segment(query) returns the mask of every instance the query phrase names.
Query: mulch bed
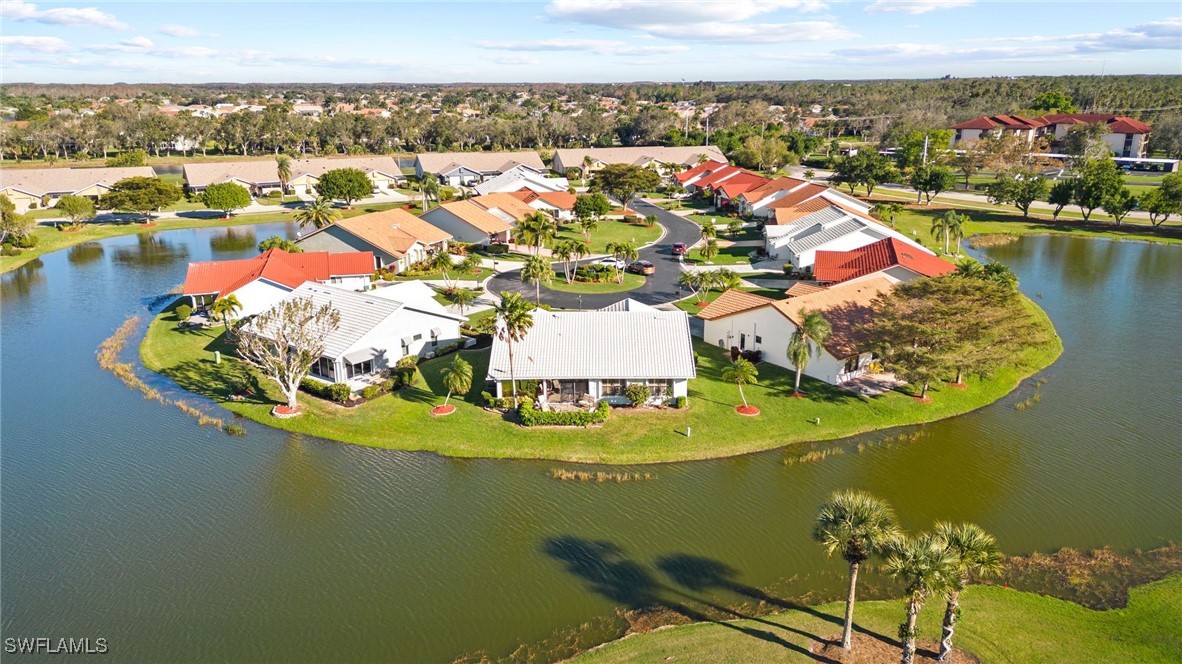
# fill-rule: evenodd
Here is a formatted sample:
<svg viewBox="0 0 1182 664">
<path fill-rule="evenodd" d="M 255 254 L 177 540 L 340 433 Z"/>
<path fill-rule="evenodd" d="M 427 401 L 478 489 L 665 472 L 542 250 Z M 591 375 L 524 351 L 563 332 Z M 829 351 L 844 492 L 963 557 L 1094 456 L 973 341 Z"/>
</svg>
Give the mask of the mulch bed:
<svg viewBox="0 0 1182 664">
<path fill-rule="evenodd" d="M 821 642 L 812 642 L 810 650 L 820 661 L 835 661 L 844 664 L 893 664 L 900 661 L 902 652 L 901 644 L 895 640 L 854 632 L 851 651 L 848 652 L 841 648 L 841 636 L 836 635 Z M 920 640 L 917 644 L 915 662 L 937 662 L 938 642 Z M 979 660 L 971 654 L 955 648 L 944 664 L 979 664 Z"/>
<path fill-rule="evenodd" d="M 442 405 L 431 408 L 430 414 L 434 416 L 445 416 L 454 413 L 456 409 L 454 405 L 449 404 L 447 405 Z"/>
<path fill-rule="evenodd" d="M 948 384 L 948 386 L 955 389 L 960 389 L 962 390 L 968 388 L 967 383 L 959 383 L 953 382 Z"/>
<path fill-rule="evenodd" d="M 806 399 L 808 394 L 801 392 L 793 391 L 789 395 L 790 397 L 800 399 Z"/>
<path fill-rule="evenodd" d="M 288 407 L 286 404 L 281 404 L 274 407 L 271 412 L 274 416 L 284 419 L 295 417 L 301 414 L 301 411 L 299 407 L 293 408 Z"/>
<path fill-rule="evenodd" d="M 760 409 L 754 406 L 744 406 L 740 405 L 735 407 L 735 411 L 739 414 L 745 416 L 756 416 L 760 414 Z"/>
<path fill-rule="evenodd" d="M 916 402 L 926 404 L 930 403 L 934 400 L 930 396 L 918 397 L 920 396 L 915 396 L 911 398 L 913 398 Z"/>
</svg>

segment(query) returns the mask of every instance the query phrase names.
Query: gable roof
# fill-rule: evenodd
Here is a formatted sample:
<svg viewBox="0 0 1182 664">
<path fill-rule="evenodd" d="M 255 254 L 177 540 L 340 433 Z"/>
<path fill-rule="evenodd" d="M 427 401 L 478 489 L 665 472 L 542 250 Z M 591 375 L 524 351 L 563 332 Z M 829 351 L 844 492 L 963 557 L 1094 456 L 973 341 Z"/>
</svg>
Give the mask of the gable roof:
<svg viewBox="0 0 1182 664">
<path fill-rule="evenodd" d="M 292 160 L 291 169 L 293 179 L 306 175 L 316 178 L 331 170 L 350 168 L 361 170 L 368 174 L 376 172 L 398 177 L 402 177 L 402 173 L 395 160 L 388 156 L 376 156 L 372 157 L 322 158 L 315 158 Z"/>
<path fill-rule="evenodd" d="M 5 167 L 0 170 L 0 189 L 12 188 L 36 196 L 42 196 L 52 193 L 74 192 L 82 190 L 93 185 L 101 185 L 108 188 L 123 179 L 131 177 L 156 177 L 155 171 L 150 167 L 55 168 L 23 169 Z"/>
<path fill-rule="evenodd" d="M 700 176 L 703 176 L 728 164 L 724 161 L 710 159 L 680 173 L 675 174 L 674 177 L 677 181 L 683 184 L 690 180 Z"/>
<path fill-rule="evenodd" d="M 344 252 L 340 253 L 316 252 L 289 253 L 275 247 L 253 258 L 238 260 L 195 262 L 189 264 L 183 291 L 185 295 L 209 294 L 214 293 L 219 298 L 261 278 L 289 288 L 295 288 L 307 281 L 324 281 L 336 276 L 353 276 L 371 274 L 374 265 L 372 252 Z"/>
<path fill-rule="evenodd" d="M 650 161 L 657 161 L 662 163 L 697 164 L 699 159 L 704 155 L 711 160 L 725 163 L 726 160 L 720 149 L 712 145 L 705 146 L 657 146 L 559 149 L 555 152 L 555 159 L 565 168 L 582 168 L 585 157 L 590 157 L 592 161 L 604 164 L 613 164 L 618 163 L 642 165 Z"/>
<path fill-rule="evenodd" d="M 278 185 L 280 181 L 276 160 L 259 160 L 255 161 L 214 162 L 187 163 L 182 166 L 184 181 L 191 187 L 202 187 L 235 179 L 256 185 L 265 184 Z"/>
<path fill-rule="evenodd" d="M 483 209 L 495 214 L 498 210 L 507 214 L 516 221 L 520 221 L 534 214 L 536 211 L 520 199 L 507 192 L 497 192 L 469 198 L 468 200 Z"/>
<path fill-rule="evenodd" d="M 798 281 L 783 292 L 788 297 L 798 297 L 804 295 L 811 294 L 825 289 L 825 287 L 812 282 Z"/>
<path fill-rule="evenodd" d="M 803 322 L 803 312 L 819 311 L 831 325 L 831 334 L 823 345 L 832 356 L 839 359 L 849 357 L 864 350 L 867 341 L 861 333 L 861 327 L 872 320 L 873 314 L 871 303 L 879 294 L 891 292 L 893 284 L 883 277 L 879 276 L 866 280 L 848 284 L 835 285 L 817 292 L 783 300 L 776 300 L 770 305 L 798 326 Z"/>
<path fill-rule="evenodd" d="M 810 214 L 825 209 L 831 205 L 830 200 L 817 196 L 790 206 L 777 206 L 778 200 L 768 207 L 773 207 L 773 216 L 770 220 L 773 225 L 783 225 L 791 223 Z"/>
<path fill-rule="evenodd" d="M 893 237 L 890 237 L 852 251 L 817 251 L 813 268 L 814 277 L 819 281 L 838 283 L 844 282 L 897 266 L 901 266 L 923 276 L 932 277 L 954 272 L 956 268 L 952 264 L 933 255 L 919 251 Z"/>
<path fill-rule="evenodd" d="M 744 193 L 743 196 L 749 203 L 754 204 L 780 191 L 791 191 L 799 187 L 806 190 L 810 187 L 819 187 L 823 190 L 827 188 L 797 179 L 786 177 L 781 177 L 769 181 L 757 188 Z"/>
<path fill-rule="evenodd" d="M 975 129 L 988 131 L 998 128 L 1020 130 L 1036 129 L 1059 124 L 1091 124 L 1102 123 L 1107 125 L 1112 133 L 1146 134 L 1151 132 L 1151 126 L 1145 122 L 1124 116 L 1093 113 L 1056 113 L 1047 114 L 1034 118 L 1011 114 L 978 117 L 952 126 L 952 129 Z"/>
<path fill-rule="evenodd" d="M 740 174 L 745 174 L 756 177 L 763 178 L 757 174 L 735 166 L 726 165 L 717 169 L 697 180 L 691 183 L 692 186 L 704 189 Z"/>
<path fill-rule="evenodd" d="M 792 207 L 830 191 L 829 187 L 813 183 L 804 183 L 803 185 L 773 201 L 769 202 L 766 206 L 769 209 Z M 758 194 L 755 192 L 751 192 L 751 197 Z M 765 197 L 771 193 L 776 193 L 773 191 L 763 196 Z M 762 200 L 761 198 L 751 202 Z"/>
<path fill-rule="evenodd" d="M 307 282 L 294 289 L 286 298 L 310 298 L 315 306 L 329 305 L 339 313 L 339 323 L 336 329 L 328 334 L 324 342 L 324 356 L 337 357 L 342 355 L 361 338 L 404 306 L 402 302 L 377 297 L 369 293 L 363 293 L 322 284 Z"/>
<path fill-rule="evenodd" d="M 488 210 L 469 199 L 445 203 L 431 210 L 424 213 L 423 218 L 429 221 L 437 214 L 436 210 L 443 210 L 453 215 L 469 225 L 483 232 L 491 234 L 504 232 L 511 229 L 511 225 L 506 221 L 492 214 Z"/>
<path fill-rule="evenodd" d="M 517 164 L 522 164 L 543 172 L 547 168 L 536 151 L 515 151 L 513 152 L 465 152 L 421 153 L 416 155 L 417 165 L 425 172 L 440 174 L 462 167 L 481 173 L 497 172 L 501 173 L 510 169 Z"/>
<path fill-rule="evenodd" d="M 339 220 L 333 224 L 312 232 L 300 239 L 301 241 L 334 226 L 340 228 L 375 247 L 396 257 L 402 257 L 417 243 L 430 245 L 451 239 L 452 235 L 436 227 L 403 209 L 397 208 Z"/>
<path fill-rule="evenodd" d="M 688 379 L 696 376 L 688 315 L 684 311 L 630 308 L 626 310 L 562 312 L 537 309 L 532 312 L 533 324 L 522 340 L 513 343 L 514 372 L 518 380 L 559 379 Z M 507 344 L 494 337 L 487 376 L 493 380 L 508 380 L 510 376 Z"/>
<path fill-rule="evenodd" d="M 507 191 L 511 189 L 528 188 L 532 190 L 549 191 L 566 191 L 570 185 L 566 178 L 548 178 L 525 167 L 518 165 L 490 179 L 478 184 L 474 188 L 478 194 L 484 194 Z"/>
<path fill-rule="evenodd" d="M 726 291 L 700 311 L 696 316 L 704 320 L 713 320 L 767 305 L 775 301 L 766 297 L 735 289 L 731 289 Z"/>
<path fill-rule="evenodd" d="M 715 187 L 715 190 L 725 198 L 730 199 L 734 198 L 739 195 L 767 184 L 770 180 L 757 174 L 746 172 L 740 172 L 724 180 Z"/>
</svg>

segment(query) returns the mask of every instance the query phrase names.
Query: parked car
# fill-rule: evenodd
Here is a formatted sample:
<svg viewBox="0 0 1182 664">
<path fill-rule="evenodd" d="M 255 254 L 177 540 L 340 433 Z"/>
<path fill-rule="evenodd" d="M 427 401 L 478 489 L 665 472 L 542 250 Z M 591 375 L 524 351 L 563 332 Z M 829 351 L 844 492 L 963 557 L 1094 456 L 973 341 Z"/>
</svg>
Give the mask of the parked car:
<svg viewBox="0 0 1182 664">
<path fill-rule="evenodd" d="M 627 265 L 626 261 L 622 259 L 611 257 L 605 257 L 592 263 L 595 265 L 602 265 L 618 269 L 626 269 Z"/>
<path fill-rule="evenodd" d="M 638 260 L 627 266 L 627 271 L 643 275 L 651 275 L 655 274 L 655 265 L 647 260 Z"/>
<path fill-rule="evenodd" d="M 672 244 L 672 254 L 676 256 L 685 255 L 688 250 L 687 243 L 677 242 Z"/>
</svg>

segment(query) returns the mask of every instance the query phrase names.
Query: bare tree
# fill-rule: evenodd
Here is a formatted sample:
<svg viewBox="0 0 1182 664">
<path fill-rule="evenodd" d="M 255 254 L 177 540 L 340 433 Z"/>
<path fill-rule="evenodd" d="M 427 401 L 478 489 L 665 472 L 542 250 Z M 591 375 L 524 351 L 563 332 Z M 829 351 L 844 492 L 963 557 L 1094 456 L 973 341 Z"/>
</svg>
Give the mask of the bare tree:
<svg viewBox="0 0 1182 664">
<path fill-rule="evenodd" d="M 287 407 L 294 409 L 298 407 L 296 398 L 299 386 L 311 367 L 323 354 L 327 338 L 340 324 L 340 313 L 328 303 L 317 307 L 311 298 L 292 298 L 281 302 L 271 309 L 258 315 L 238 334 L 236 344 L 239 357 L 246 363 L 254 367 L 268 379 L 276 383 L 287 399 Z"/>
</svg>

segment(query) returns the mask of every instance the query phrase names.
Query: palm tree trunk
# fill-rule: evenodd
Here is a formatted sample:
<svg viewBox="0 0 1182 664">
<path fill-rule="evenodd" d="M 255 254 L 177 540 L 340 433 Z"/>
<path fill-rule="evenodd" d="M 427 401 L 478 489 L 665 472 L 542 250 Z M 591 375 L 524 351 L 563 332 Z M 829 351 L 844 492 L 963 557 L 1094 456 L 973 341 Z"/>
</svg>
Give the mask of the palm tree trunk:
<svg viewBox="0 0 1182 664">
<path fill-rule="evenodd" d="M 847 651 L 851 650 L 852 646 L 852 631 L 856 586 L 859 568 L 859 562 L 849 562 L 849 583 L 846 601 L 845 615 L 842 639 L 842 648 Z"/>
<path fill-rule="evenodd" d="M 946 661 L 950 654 L 953 648 L 952 642 L 959 609 L 959 591 L 954 590 L 947 593 L 947 600 L 942 629 L 942 634 L 938 659 L 940 661 Z"/>
<path fill-rule="evenodd" d="M 540 308 L 540 278 L 535 281 L 536 295 L 536 303 Z"/>
<path fill-rule="evenodd" d="M 511 391 L 514 407 L 517 407 L 518 403 L 514 369 L 512 340 L 507 341 L 508 348 L 510 373 L 511 377 Z"/>
<path fill-rule="evenodd" d="M 946 228 L 944 231 L 944 253 L 945 255 L 949 254 L 949 232 Z"/>
<path fill-rule="evenodd" d="M 739 383 L 738 387 L 743 405 L 745 408 L 748 405 L 745 399 L 745 397 L 741 383 L 740 385 Z"/>
<path fill-rule="evenodd" d="M 800 385 L 802 370 L 800 366 L 796 367 L 795 379 L 794 392 L 799 393 L 799 389 Z"/>
<path fill-rule="evenodd" d="M 450 398 L 451 393 L 452 393 L 450 389 L 449 389 L 446 396 L 445 397 L 445 401 L 443 405 L 446 407 Z"/>
<path fill-rule="evenodd" d="M 913 599 L 908 602 L 907 607 L 907 616 L 905 626 L 905 633 L 903 636 L 903 644 L 901 664 L 913 664 L 916 647 L 916 639 L 915 634 L 917 617 L 922 603 Z"/>
</svg>

